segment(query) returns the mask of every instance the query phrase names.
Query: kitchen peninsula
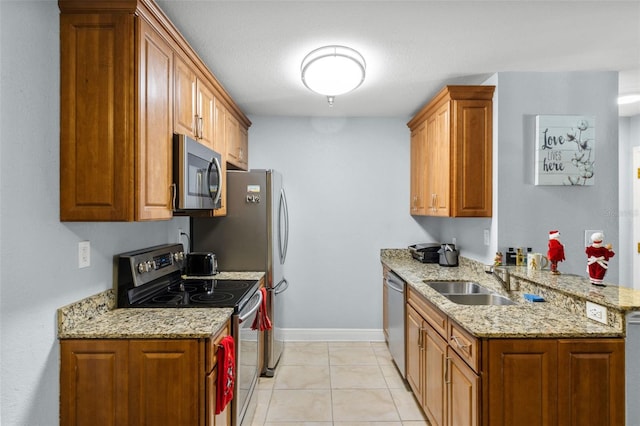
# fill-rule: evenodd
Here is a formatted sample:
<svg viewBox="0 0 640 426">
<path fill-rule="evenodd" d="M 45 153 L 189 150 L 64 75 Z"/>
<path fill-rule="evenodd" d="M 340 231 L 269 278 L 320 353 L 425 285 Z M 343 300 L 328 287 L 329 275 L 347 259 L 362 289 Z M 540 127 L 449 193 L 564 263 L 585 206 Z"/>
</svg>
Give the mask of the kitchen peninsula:
<svg viewBox="0 0 640 426">
<path fill-rule="evenodd" d="M 596 290 L 585 278 L 572 275 L 553 276 L 547 271 L 530 271 L 522 267 L 508 267 L 509 279 L 500 282 L 485 265 L 463 257 L 458 268 L 447 268 L 415 261 L 407 249 L 382 249 L 381 260 L 385 276 L 392 271 L 406 282 L 406 319 L 405 324 L 406 378 L 420 404 L 432 424 L 506 425 L 521 424 L 625 425 L 625 314 L 640 309 L 640 292 L 616 286 Z M 514 302 L 509 305 L 465 305 L 455 303 L 428 285 L 432 281 L 456 281 L 473 282 Z M 607 308 L 606 324 L 587 319 L 586 302 L 594 303 Z M 524 294 L 542 295 L 546 302 L 538 303 L 525 301 Z"/>
</svg>

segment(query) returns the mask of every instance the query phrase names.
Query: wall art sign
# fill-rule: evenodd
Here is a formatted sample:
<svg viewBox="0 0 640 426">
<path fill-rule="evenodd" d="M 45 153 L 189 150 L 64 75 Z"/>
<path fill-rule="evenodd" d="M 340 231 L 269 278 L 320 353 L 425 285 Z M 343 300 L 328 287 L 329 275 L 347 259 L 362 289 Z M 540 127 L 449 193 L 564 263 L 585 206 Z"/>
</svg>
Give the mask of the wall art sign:
<svg viewBox="0 0 640 426">
<path fill-rule="evenodd" d="M 535 185 L 594 186 L 595 142 L 595 117 L 591 116 L 571 115 L 536 115 Z"/>
</svg>

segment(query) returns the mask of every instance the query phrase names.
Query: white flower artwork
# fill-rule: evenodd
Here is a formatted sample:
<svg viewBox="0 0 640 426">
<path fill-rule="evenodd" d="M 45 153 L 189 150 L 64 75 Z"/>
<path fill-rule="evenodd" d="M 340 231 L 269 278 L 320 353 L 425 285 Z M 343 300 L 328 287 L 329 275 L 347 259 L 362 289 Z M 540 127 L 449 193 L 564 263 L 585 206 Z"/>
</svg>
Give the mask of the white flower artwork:
<svg viewBox="0 0 640 426">
<path fill-rule="evenodd" d="M 594 185 L 595 146 L 595 117 L 591 116 L 569 115 L 536 115 L 535 185 L 576 186 L 589 186 Z"/>
</svg>

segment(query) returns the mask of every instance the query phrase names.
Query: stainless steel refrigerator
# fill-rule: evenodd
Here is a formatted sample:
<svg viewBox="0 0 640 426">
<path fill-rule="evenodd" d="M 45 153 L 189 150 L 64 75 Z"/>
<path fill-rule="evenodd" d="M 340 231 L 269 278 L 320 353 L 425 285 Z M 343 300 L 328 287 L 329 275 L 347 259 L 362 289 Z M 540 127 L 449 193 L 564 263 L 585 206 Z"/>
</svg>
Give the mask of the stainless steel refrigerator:
<svg viewBox="0 0 640 426">
<path fill-rule="evenodd" d="M 267 291 L 267 312 L 272 324 L 272 329 L 265 332 L 265 364 L 262 373 L 268 376 L 273 375 L 283 349 L 282 324 L 282 315 L 284 310 L 283 293 L 288 289 L 288 283 L 284 276 L 284 268 L 288 245 L 289 225 L 288 210 L 282 175 L 274 170 L 252 170 L 248 172 L 240 171 L 227 171 L 227 215 L 223 217 L 208 218 L 202 217 L 191 217 L 191 251 L 205 251 L 215 253 L 220 271 L 264 271 Z"/>
</svg>

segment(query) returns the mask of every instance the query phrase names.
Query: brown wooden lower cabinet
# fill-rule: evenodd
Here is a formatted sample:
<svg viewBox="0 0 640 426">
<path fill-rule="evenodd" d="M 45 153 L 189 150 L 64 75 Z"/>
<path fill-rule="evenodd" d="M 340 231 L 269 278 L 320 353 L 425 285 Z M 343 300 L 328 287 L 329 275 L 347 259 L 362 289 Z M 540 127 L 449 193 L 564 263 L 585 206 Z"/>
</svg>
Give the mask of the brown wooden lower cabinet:
<svg viewBox="0 0 640 426">
<path fill-rule="evenodd" d="M 432 426 L 452 425 L 469 426 L 623 426 L 625 422 L 625 343 L 623 338 L 575 338 L 569 339 L 547 338 L 511 338 L 495 339 L 474 337 L 410 287 L 407 292 L 406 337 L 406 379 Z"/>
<path fill-rule="evenodd" d="M 60 402 L 60 424 L 64 426 L 71 425 L 176 425 L 225 426 L 230 424 L 230 407 L 215 417 L 216 383 L 216 351 L 220 339 L 228 334 L 228 326 L 221 333 L 209 339 L 61 339 Z"/>
<path fill-rule="evenodd" d="M 585 338 L 581 339 L 503 339 L 483 341 L 483 347 L 487 349 L 484 355 L 483 372 L 486 378 L 485 389 L 486 424 L 491 426 L 530 425 L 592 426 L 617 425 L 623 426 L 625 422 L 624 353 L 624 339 Z"/>
</svg>

